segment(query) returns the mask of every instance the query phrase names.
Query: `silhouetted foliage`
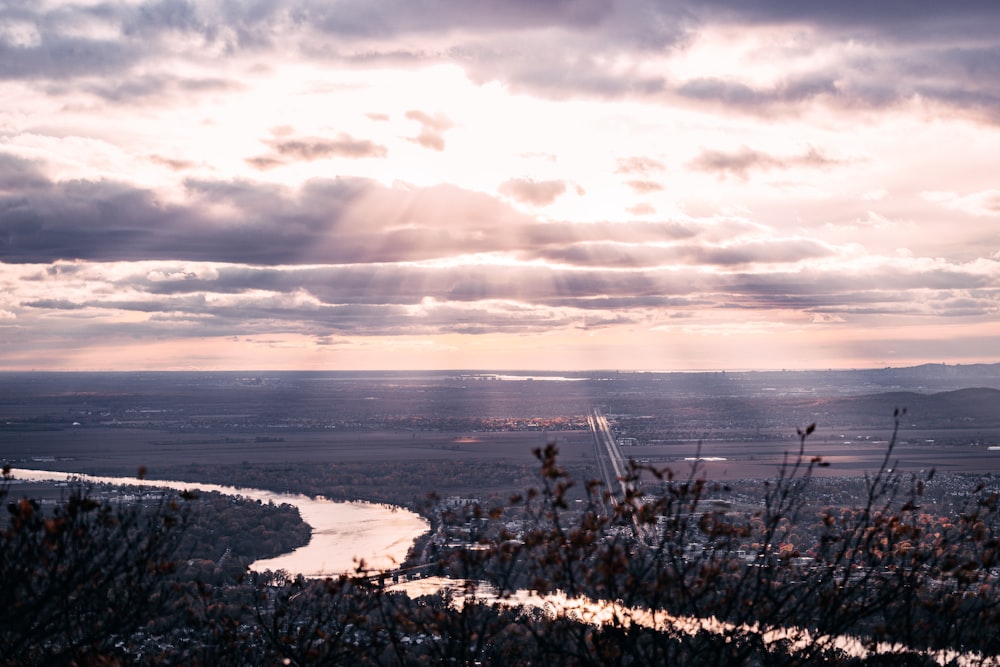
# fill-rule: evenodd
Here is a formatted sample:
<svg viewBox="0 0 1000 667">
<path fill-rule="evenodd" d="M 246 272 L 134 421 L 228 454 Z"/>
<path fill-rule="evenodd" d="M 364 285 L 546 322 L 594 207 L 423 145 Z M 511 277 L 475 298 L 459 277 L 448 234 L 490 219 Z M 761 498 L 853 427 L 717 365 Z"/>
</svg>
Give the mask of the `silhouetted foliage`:
<svg viewBox="0 0 1000 667">
<path fill-rule="evenodd" d="M 110 642 L 125 643 L 115 654 L 138 664 L 571 665 L 854 665 L 993 664 L 1000 653 L 1000 496 L 985 484 L 973 489 L 958 512 L 934 515 L 922 503 L 935 472 L 917 475 L 894 472 L 895 431 L 880 469 L 864 478 L 861 492 L 849 503 L 826 505 L 811 503 L 808 491 L 825 460 L 805 454 L 814 425 L 798 431 L 798 445 L 772 479 L 761 480 L 755 504 L 721 503 L 733 490 L 705 478 L 696 464 L 683 474 L 630 461 L 621 495 L 590 481 L 581 489 L 559 462 L 555 445 L 539 448 L 540 483 L 502 505 L 451 505 L 435 519 L 435 532 L 464 534 L 464 546 L 437 549 L 434 561 L 395 574 L 358 571 L 337 579 L 313 580 L 270 572 L 254 574 L 242 581 L 172 576 L 168 556 L 184 514 L 170 499 L 144 510 L 98 504 L 79 492 L 48 514 L 29 501 L 14 502 L 3 542 L 3 581 L 16 583 L 2 594 L 9 610 L 1 612 L 5 662 L 12 664 L 107 656 Z M 422 594 L 394 585 L 393 579 L 416 572 L 448 576 L 452 587 Z M 151 610 L 160 616 L 142 633 L 133 632 Z M 107 619 L 109 609 L 126 609 L 128 613 Z M 64 591 L 76 591 L 68 604 Z"/>
<path fill-rule="evenodd" d="M 7 521 L 0 534 L 0 663 L 14 665 L 93 662 L 116 651 L 111 642 L 126 636 L 167 606 L 171 593 L 172 556 L 187 515 L 178 497 L 160 494 L 134 502 L 116 504 L 94 500 L 82 484 L 71 485 L 67 496 L 48 512 L 37 502 L 26 498 L 11 500 L 7 506 Z M 9 496 L 10 468 L 5 467 L 0 499 Z"/>
<path fill-rule="evenodd" d="M 814 426 L 799 431 L 800 450 L 786 461 L 775 479 L 763 481 L 759 509 L 750 512 L 727 510 L 708 500 L 726 494 L 727 488 L 699 477 L 697 466 L 681 478 L 669 470 L 631 463 L 621 502 L 595 482 L 588 485 L 587 503 L 579 510 L 572 509 L 566 494 L 574 482 L 559 466 L 554 445 L 536 452 L 541 464 L 542 487 L 514 500 L 531 526 L 519 534 L 503 533 L 489 542 L 489 550 L 455 553 L 451 571 L 489 581 L 502 597 L 523 589 L 592 601 L 612 618 L 596 627 L 564 622 L 574 616 L 555 607 L 559 623 L 546 623 L 537 640 L 577 664 L 643 664 L 653 660 L 684 664 L 792 664 L 909 661 L 950 660 L 958 650 L 970 661 L 1000 653 L 998 494 L 981 486 L 973 490 L 963 511 L 949 523 L 933 522 L 921 507 L 921 496 L 933 471 L 923 477 L 891 472 L 895 432 L 880 469 L 865 479 L 865 493 L 854 506 L 830 508 L 808 506 L 804 493 L 823 459 L 805 455 L 805 443 Z"/>
</svg>

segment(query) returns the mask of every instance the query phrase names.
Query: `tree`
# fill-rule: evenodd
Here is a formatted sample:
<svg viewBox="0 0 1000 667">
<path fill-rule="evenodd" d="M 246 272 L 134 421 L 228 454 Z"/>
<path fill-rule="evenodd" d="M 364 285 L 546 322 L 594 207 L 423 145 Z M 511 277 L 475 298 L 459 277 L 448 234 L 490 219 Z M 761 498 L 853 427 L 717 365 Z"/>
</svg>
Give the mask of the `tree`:
<svg viewBox="0 0 1000 667">
<path fill-rule="evenodd" d="M 0 657 L 5 665 L 95 661 L 120 654 L 142 663 L 127 644 L 148 622 L 165 619 L 167 602 L 186 613 L 191 646 L 142 658 L 149 662 L 240 664 L 256 661 L 293 664 L 417 665 L 446 664 L 547 665 L 771 665 L 996 664 L 1000 643 L 1000 495 L 984 483 L 974 488 L 960 508 L 935 516 L 923 501 L 935 474 L 907 475 L 893 471 L 894 432 L 879 470 L 865 477 L 856 496 L 847 503 L 819 504 L 810 492 L 824 460 L 804 453 L 813 426 L 799 431 L 799 445 L 772 479 L 761 481 L 759 501 L 752 510 L 720 501 L 734 490 L 704 478 L 696 464 L 685 474 L 630 462 L 620 498 L 596 482 L 587 482 L 581 503 L 570 495 L 576 483 L 560 465 L 554 444 L 537 450 L 541 482 L 502 506 L 454 508 L 453 524 L 468 527 L 468 549 L 444 549 L 434 568 L 459 583 L 460 591 L 407 596 L 391 585 L 392 576 L 359 568 L 352 576 L 319 581 L 266 572 L 238 585 L 196 584 L 197 596 L 190 596 L 191 582 L 174 586 L 171 575 L 176 537 L 188 514 L 175 498 L 165 497 L 144 507 L 99 502 L 78 486 L 50 513 L 28 499 L 12 502 L 0 549 L 0 611 Z"/>
<path fill-rule="evenodd" d="M 864 479 L 865 490 L 854 507 L 817 508 L 810 503 L 808 492 L 815 470 L 826 464 L 821 458 L 805 456 L 805 442 L 815 427 L 799 431 L 800 449 L 785 462 L 775 479 L 764 481 L 760 509 L 749 513 L 720 508 L 709 500 L 729 491 L 699 476 L 696 466 L 685 476 L 631 462 L 623 501 L 617 502 L 597 483 L 588 484 L 584 509 L 572 510 L 566 494 L 575 482 L 559 466 L 554 445 L 536 452 L 541 464 L 542 486 L 511 503 L 531 524 L 521 535 L 502 534 L 484 550 L 456 553 L 448 567 L 467 576 L 475 570 L 505 598 L 525 589 L 544 595 L 556 593 L 564 600 L 584 601 L 582 607 L 606 613 L 599 626 L 585 621 L 578 604 L 551 605 L 549 617 L 536 625 L 535 646 L 553 662 L 572 664 L 850 664 L 905 660 L 913 664 L 951 660 L 959 651 L 972 663 L 1000 655 L 1000 584 L 994 570 L 1000 563 L 1000 508 L 997 493 L 980 484 L 948 528 L 929 533 L 921 499 L 934 471 L 922 476 L 891 472 L 895 431 L 880 469 Z M 642 481 L 655 481 L 656 493 L 643 493 Z"/>
<path fill-rule="evenodd" d="M 148 496 L 135 503 L 115 503 L 94 499 L 89 488 L 77 482 L 51 511 L 46 511 L 38 502 L 24 498 L 9 501 L 7 523 L 0 531 L 0 664 L 23 665 L 97 661 L 116 652 L 114 643 L 128 638 L 133 631 L 155 618 L 168 602 L 171 592 L 170 575 L 174 568 L 173 554 L 187 516 L 179 496 L 164 495 Z M 10 467 L 4 466 L 0 500 L 8 499 L 12 476 Z"/>
</svg>

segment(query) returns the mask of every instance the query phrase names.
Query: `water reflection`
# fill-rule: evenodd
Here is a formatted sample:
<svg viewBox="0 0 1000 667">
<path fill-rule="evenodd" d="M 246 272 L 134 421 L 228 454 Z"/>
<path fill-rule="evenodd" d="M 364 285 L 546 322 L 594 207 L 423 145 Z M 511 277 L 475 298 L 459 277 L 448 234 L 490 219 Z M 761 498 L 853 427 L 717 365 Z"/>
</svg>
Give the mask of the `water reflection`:
<svg viewBox="0 0 1000 667">
<path fill-rule="evenodd" d="M 390 588 L 402 592 L 413 598 L 443 592 L 449 593 L 452 604 L 459 609 L 466 601 L 538 609 L 551 618 L 562 617 L 587 625 L 624 627 L 640 626 L 667 633 L 694 636 L 703 632 L 728 637 L 758 637 L 765 647 L 779 646 L 790 654 L 821 646 L 839 650 L 846 656 L 863 660 L 879 655 L 905 654 L 913 650 L 905 645 L 881 642 L 876 645 L 848 635 L 819 635 L 800 627 L 772 627 L 724 622 L 712 617 L 676 616 L 662 610 L 626 606 L 620 602 L 595 600 L 582 597 L 569 597 L 559 592 L 542 595 L 529 591 L 517 591 L 507 596 L 498 596 L 493 588 L 485 583 L 435 577 L 401 583 Z M 954 665 L 962 667 L 1000 667 L 1000 659 L 951 650 L 925 651 L 927 658 L 940 665 Z"/>
<path fill-rule="evenodd" d="M 298 495 L 295 500 L 283 500 L 297 505 L 304 521 L 312 527 L 312 537 L 308 544 L 287 554 L 253 563 L 251 569 L 260 571 L 281 569 L 309 577 L 333 576 L 354 570 L 362 558 L 367 569 L 382 570 L 393 569 L 402 563 L 415 539 L 429 529 L 428 522 L 415 513 L 392 506 L 363 503 L 337 503 L 321 498 L 314 499 Z"/>
<path fill-rule="evenodd" d="M 404 560 L 413 541 L 429 529 L 428 521 L 411 511 L 393 506 L 359 502 L 335 502 L 321 497 L 313 498 L 299 494 L 286 494 L 257 489 L 240 488 L 222 485 L 120 477 L 93 476 L 54 471 L 15 469 L 16 479 L 35 481 L 63 480 L 73 478 L 92 483 L 214 492 L 275 504 L 288 503 L 297 506 L 303 520 L 312 528 L 312 536 L 308 544 L 287 554 L 253 563 L 249 568 L 259 571 L 283 569 L 292 574 L 302 574 L 309 577 L 336 576 L 354 570 L 360 558 L 370 570 L 391 570 Z"/>
<path fill-rule="evenodd" d="M 335 576 L 354 570 L 358 558 L 364 558 L 369 569 L 388 570 L 402 562 L 412 542 L 429 528 L 426 520 L 410 511 L 383 505 L 335 502 L 326 499 L 217 485 L 123 477 L 88 476 L 62 472 L 16 469 L 16 479 L 35 481 L 64 480 L 72 477 L 87 482 L 213 492 L 239 496 L 263 502 L 288 503 L 298 506 L 302 517 L 314 530 L 309 545 L 282 556 L 253 563 L 250 568 L 257 571 L 281 569 L 311 577 Z M 486 583 L 431 576 L 394 585 L 390 588 L 415 597 L 447 592 L 453 604 L 459 607 L 468 600 L 514 606 L 538 608 L 550 616 L 562 616 L 587 624 L 620 626 L 638 625 L 663 631 L 692 635 L 707 632 L 728 636 L 756 635 L 767 645 L 786 643 L 791 650 L 822 644 L 840 649 L 847 655 L 864 659 L 876 654 L 890 654 L 908 650 L 905 646 L 884 644 L 873 647 L 852 636 L 817 636 L 800 627 L 772 628 L 725 623 L 715 619 L 671 615 L 664 611 L 629 607 L 618 602 L 568 597 L 559 593 L 540 595 L 530 591 L 520 591 L 501 597 Z M 997 659 L 949 651 L 939 651 L 927 655 L 939 664 L 1000 666 Z"/>
</svg>

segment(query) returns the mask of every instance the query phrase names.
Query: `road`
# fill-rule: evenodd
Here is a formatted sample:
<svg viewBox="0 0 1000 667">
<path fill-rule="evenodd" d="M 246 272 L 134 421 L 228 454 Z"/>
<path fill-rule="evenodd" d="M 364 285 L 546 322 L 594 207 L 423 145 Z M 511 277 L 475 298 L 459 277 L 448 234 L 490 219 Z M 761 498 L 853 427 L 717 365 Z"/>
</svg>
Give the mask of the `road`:
<svg viewBox="0 0 1000 667">
<path fill-rule="evenodd" d="M 611 432 L 607 420 L 598 408 L 591 408 L 588 418 L 594 438 L 597 461 L 602 480 L 610 492 L 612 505 L 617 507 L 634 487 L 627 479 L 629 466 L 616 440 Z M 637 512 L 630 512 L 632 524 L 637 540 L 649 542 L 654 535 L 648 526 L 640 525 Z"/>
<path fill-rule="evenodd" d="M 628 471 L 628 466 L 619 446 L 610 429 L 607 420 L 598 408 L 591 408 L 588 418 L 594 439 L 598 465 L 602 480 L 612 495 L 612 502 L 616 505 L 622 501 L 629 488 L 628 482 L 624 481 Z"/>
</svg>

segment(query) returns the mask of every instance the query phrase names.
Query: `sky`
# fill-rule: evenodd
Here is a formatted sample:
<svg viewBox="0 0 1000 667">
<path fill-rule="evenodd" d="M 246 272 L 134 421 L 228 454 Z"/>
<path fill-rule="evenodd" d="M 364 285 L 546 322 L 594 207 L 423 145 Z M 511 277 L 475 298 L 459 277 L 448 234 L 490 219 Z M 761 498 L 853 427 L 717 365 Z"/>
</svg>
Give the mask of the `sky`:
<svg viewBox="0 0 1000 667">
<path fill-rule="evenodd" d="M 852 368 L 1000 361 L 1000 2 L 760 0 L 0 0 L 0 370 L 429 369 L 642 370 Z"/>
</svg>

